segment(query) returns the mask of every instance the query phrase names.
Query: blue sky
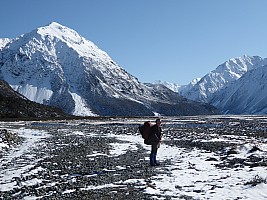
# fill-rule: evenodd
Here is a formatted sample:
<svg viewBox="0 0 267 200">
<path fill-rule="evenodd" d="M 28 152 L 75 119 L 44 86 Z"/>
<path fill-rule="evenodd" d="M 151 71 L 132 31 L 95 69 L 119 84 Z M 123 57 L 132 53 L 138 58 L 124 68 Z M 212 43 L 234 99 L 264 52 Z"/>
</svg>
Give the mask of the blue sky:
<svg viewBox="0 0 267 200">
<path fill-rule="evenodd" d="M 267 0 L 144 0 L 48 0 L 44 1 L 38 0 L 9 0 L 0 2 L 0 38 L 13 38 L 54 21 L 77 31 L 80 35 L 93 42 L 101 49 L 107 52 L 120 66 L 143 82 L 151 82 L 159 80 L 183 84 L 188 84 L 192 79 L 203 76 L 227 60 L 244 55 L 267 57 L 267 11 Z"/>
</svg>

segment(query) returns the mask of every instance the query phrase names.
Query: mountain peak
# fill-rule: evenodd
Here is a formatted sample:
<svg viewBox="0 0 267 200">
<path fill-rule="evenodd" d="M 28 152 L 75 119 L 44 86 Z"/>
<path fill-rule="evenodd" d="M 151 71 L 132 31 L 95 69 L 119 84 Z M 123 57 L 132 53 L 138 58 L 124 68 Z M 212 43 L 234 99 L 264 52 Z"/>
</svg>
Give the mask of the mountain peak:
<svg viewBox="0 0 267 200">
<path fill-rule="evenodd" d="M 63 25 L 62 25 L 57 22 L 52 22 L 50 23 L 46 26 L 57 27 L 63 27 Z"/>
<path fill-rule="evenodd" d="M 66 41 L 71 42 L 78 40 L 81 40 L 81 36 L 75 31 L 71 29 L 56 22 L 53 22 L 45 26 L 38 28 L 37 29 L 37 33 L 38 33 L 43 36 L 47 36 L 47 35 L 59 38 Z"/>
<path fill-rule="evenodd" d="M 64 26 L 57 22 L 52 22 L 44 26 L 37 28 L 40 29 L 44 28 L 55 29 L 64 29 L 65 28 L 70 29 L 68 27 Z"/>
<path fill-rule="evenodd" d="M 56 38 L 56 40 L 59 40 L 66 44 L 70 48 L 75 50 L 80 56 L 85 57 L 97 57 L 98 59 L 111 61 L 111 59 L 105 52 L 101 50 L 92 42 L 83 37 L 78 33 L 74 30 L 65 26 L 62 25 L 56 22 L 51 22 L 51 23 L 45 26 L 38 28 L 34 31 L 31 33 L 37 33 L 44 40 L 48 39 L 50 44 L 54 43 L 56 43 L 52 41 Z"/>
</svg>

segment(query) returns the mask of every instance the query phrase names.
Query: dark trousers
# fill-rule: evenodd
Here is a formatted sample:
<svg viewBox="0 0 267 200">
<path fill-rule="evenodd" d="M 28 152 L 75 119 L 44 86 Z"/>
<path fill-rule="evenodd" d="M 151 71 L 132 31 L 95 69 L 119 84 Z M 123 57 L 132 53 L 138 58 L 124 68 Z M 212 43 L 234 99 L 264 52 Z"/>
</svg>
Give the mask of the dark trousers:
<svg viewBox="0 0 267 200">
<path fill-rule="evenodd" d="M 152 143 L 151 146 L 150 162 L 150 165 L 153 166 L 158 165 L 156 158 L 158 147 L 159 149 L 159 143 Z"/>
</svg>

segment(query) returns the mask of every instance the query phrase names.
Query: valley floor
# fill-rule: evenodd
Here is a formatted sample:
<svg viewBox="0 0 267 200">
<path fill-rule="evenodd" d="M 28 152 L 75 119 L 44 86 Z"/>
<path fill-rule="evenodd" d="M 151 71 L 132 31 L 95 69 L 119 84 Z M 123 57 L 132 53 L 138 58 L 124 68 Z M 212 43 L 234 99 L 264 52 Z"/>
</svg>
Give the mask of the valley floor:
<svg viewBox="0 0 267 200">
<path fill-rule="evenodd" d="M 0 140 L 0 199 L 152 199 L 267 199 L 267 161 L 266 157 L 267 147 L 267 116 L 197 116 L 193 117 L 162 117 L 164 140 L 158 151 L 158 158 L 161 164 L 157 167 L 149 167 L 150 146 L 145 145 L 137 128 L 146 120 L 156 120 L 152 118 L 121 118 L 85 120 L 75 120 L 19 122 L 0 122 L 0 128 L 18 134 L 23 140 L 18 144 L 8 145 L 4 140 Z"/>
</svg>

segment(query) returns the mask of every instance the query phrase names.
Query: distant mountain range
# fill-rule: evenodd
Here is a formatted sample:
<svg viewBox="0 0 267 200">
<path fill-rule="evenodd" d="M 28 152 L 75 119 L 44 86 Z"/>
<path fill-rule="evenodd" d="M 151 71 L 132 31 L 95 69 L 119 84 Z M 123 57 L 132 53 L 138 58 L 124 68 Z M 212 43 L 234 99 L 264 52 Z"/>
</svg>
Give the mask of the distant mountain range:
<svg viewBox="0 0 267 200">
<path fill-rule="evenodd" d="M 69 28 L 54 22 L 46 26 L 37 29 L 13 39 L 0 39 L 0 79 L 5 81 L 16 91 L 30 100 L 42 104 L 60 108 L 66 113 L 81 116 L 93 116 L 97 115 L 106 116 L 122 116 L 189 115 L 218 114 L 219 112 L 215 107 L 205 103 L 186 99 L 177 93 L 160 84 L 144 84 L 139 82 L 138 79 L 128 73 L 109 57 L 107 53 L 101 50 L 91 42 L 78 34 L 77 32 Z"/>
<path fill-rule="evenodd" d="M 195 101 L 208 103 L 217 107 L 223 114 L 267 114 L 267 67 L 267 59 L 256 56 L 249 56 L 245 55 L 241 57 L 231 59 L 220 65 L 214 70 L 210 72 L 200 79 L 189 84 L 189 85 L 177 87 L 176 91 L 184 97 Z M 164 85 L 168 87 L 168 83 Z"/>
</svg>

